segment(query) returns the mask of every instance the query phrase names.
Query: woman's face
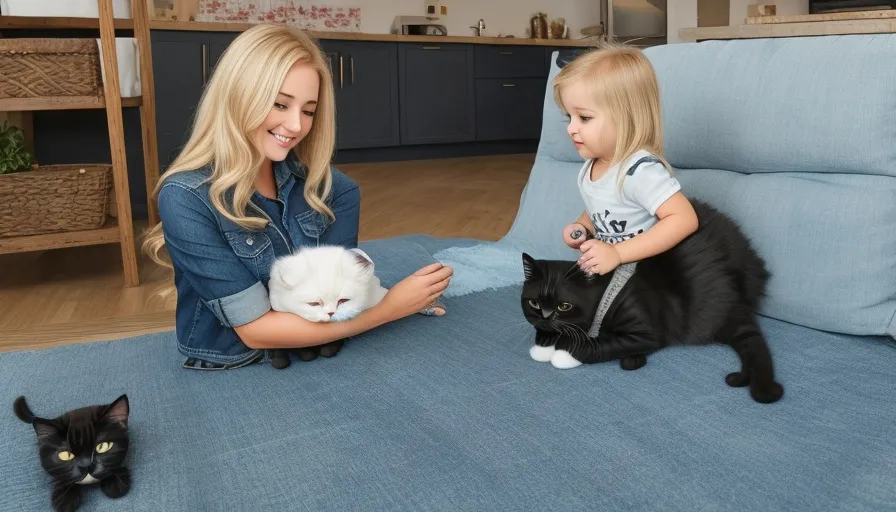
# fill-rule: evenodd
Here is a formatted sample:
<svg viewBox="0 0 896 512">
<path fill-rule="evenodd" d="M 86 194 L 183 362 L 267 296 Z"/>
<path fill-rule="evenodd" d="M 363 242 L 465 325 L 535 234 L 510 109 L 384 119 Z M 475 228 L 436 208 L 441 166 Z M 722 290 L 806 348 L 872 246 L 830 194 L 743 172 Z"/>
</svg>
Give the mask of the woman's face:
<svg viewBox="0 0 896 512">
<path fill-rule="evenodd" d="M 256 134 L 256 143 L 266 158 L 272 161 L 281 161 L 285 159 L 289 151 L 305 137 L 311 129 L 317 104 L 320 79 L 317 72 L 310 63 L 298 61 L 290 69 L 286 75 L 271 110 Z"/>
</svg>

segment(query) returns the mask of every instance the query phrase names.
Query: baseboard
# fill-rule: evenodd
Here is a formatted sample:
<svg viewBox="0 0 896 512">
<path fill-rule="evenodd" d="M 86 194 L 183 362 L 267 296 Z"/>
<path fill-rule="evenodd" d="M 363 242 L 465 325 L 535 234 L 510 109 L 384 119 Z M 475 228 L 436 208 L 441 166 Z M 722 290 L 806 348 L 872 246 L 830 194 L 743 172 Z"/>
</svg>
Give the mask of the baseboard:
<svg viewBox="0 0 896 512">
<path fill-rule="evenodd" d="M 536 153 L 538 146 L 538 140 L 510 140 L 508 141 L 495 141 L 443 144 L 410 145 L 374 148 L 350 149 L 337 150 L 334 156 L 333 164 L 418 160 L 467 157 L 505 154 Z"/>
</svg>

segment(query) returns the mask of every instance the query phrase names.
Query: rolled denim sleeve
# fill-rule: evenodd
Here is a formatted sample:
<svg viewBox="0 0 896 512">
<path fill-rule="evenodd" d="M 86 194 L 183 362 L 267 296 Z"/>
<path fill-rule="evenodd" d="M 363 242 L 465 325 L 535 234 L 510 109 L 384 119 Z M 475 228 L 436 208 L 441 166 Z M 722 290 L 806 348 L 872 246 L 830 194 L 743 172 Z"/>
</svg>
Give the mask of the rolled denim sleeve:
<svg viewBox="0 0 896 512">
<path fill-rule="evenodd" d="M 239 326 L 255 320 L 269 311 L 271 307 L 266 288 L 236 254 L 225 239 L 210 207 L 198 196 L 196 191 L 176 183 L 168 183 L 159 191 L 158 204 L 167 250 L 176 271 L 176 276 L 186 280 L 220 321 L 227 327 Z"/>
</svg>

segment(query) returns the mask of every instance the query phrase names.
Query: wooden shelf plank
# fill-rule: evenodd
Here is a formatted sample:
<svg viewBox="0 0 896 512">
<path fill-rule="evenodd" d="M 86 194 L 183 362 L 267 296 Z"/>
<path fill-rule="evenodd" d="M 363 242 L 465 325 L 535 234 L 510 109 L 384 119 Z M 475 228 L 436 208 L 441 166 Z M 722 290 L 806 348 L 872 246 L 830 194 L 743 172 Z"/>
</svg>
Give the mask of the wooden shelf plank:
<svg viewBox="0 0 896 512">
<path fill-rule="evenodd" d="M 109 217 L 105 226 L 98 229 L 33 235 L 28 236 L 6 237 L 0 238 L 0 254 L 6 254 L 35 251 L 103 244 L 120 243 L 118 220 L 113 217 Z"/>
<path fill-rule="evenodd" d="M 819 36 L 832 35 L 891 33 L 896 33 L 896 18 L 882 19 L 850 20 L 838 21 L 740 25 L 735 26 L 686 28 L 679 29 L 679 37 L 684 41 L 721 40 L 761 38 Z"/>
<path fill-rule="evenodd" d="M 29 98 L 0 98 L 0 111 L 25 111 L 58 110 L 101 109 L 105 109 L 105 99 L 102 97 L 84 97 L 73 96 L 69 97 L 51 97 Z M 136 107 L 142 105 L 142 98 L 138 97 L 131 98 L 121 98 L 122 107 Z"/>
<path fill-rule="evenodd" d="M 99 18 L 65 17 L 12 16 L 11 16 L 0 16 L 0 29 L 99 29 Z M 115 29 L 134 29 L 133 19 L 115 19 L 114 22 Z"/>
<path fill-rule="evenodd" d="M 758 24 L 768 24 L 789 23 L 812 22 L 876 19 L 896 18 L 896 9 L 885 9 L 841 12 L 836 12 L 816 14 L 790 15 L 760 16 L 746 18 L 747 25 Z"/>
</svg>

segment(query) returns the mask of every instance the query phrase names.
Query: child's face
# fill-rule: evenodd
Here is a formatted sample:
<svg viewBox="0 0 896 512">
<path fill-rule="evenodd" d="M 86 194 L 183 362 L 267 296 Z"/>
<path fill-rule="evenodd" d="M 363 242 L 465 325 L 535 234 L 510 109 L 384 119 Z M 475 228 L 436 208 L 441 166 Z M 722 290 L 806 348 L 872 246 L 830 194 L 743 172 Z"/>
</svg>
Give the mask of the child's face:
<svg viewBox="0 0 896 512">
<path fill-rule="evenodd" d="M 286 75 L 275 102 L 266 118 L 256 134 L 256 143 L 266 157 L 272 161 L 281 161 L 285 159 L 289 151 L 307 135 L 312 127 L 313 117 L 317 105 L 319 86 L 319 77 L 317 72 L 308 62 L 296 62 Z"/>
<path fill-rule="evenodd" d="M 568 85 L 562 89 L 560 95 L 561 101 L 569 117 L 568 133 L 572 139 L 580 156 L 584 158 L 611 159 L 615 153 L 616 139 L 616 131 L 615 126 L 608 112 L 597 105 L 586 87 L 582 84 L 574 83 Z"/>
</svg>

